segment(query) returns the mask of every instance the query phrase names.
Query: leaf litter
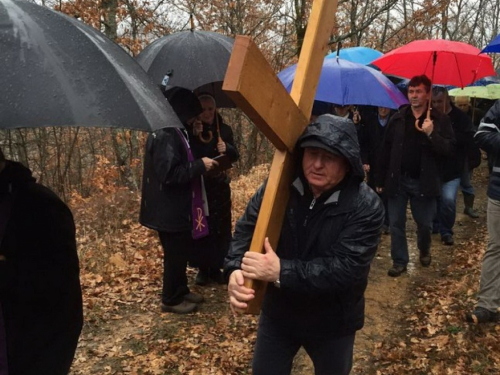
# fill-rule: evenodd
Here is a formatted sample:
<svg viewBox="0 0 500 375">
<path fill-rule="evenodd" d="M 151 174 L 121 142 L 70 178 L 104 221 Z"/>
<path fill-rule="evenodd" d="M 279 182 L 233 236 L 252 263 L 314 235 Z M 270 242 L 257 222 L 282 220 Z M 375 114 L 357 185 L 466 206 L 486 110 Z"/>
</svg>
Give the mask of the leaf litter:
<svg viewBox="0 0 500 375">
<path fill-rule="evenodd" d="M 158 375 L 171 374 L 204 375 L 249 374 L 258 317 L 246 315 L 235 318 L 229 310 L 226 287 L 221 285 L 194 286 L 195 269 L 188 268 L 188 278 L 194 292 L 203 294 L 206 300 L 195 314 L 178 315 L 160 312 L 160 297 L 162 278 L 162 250 L 155 232 L 143 227 L 137 222 L 140 194 L 102 183 L 102 190 L 89 198 L 74 195 L 70 204 L 75 215 L 80 255 L 85 321 L 71 374 Z M 441 245 L 438 235 L 433 235 L 433 262 L 430 268 L 420 268 L 415 243 L 414 223 L 409 220 L 407 233 L 412 261 L 407 274 L 395 279 L 386 276 L 390 264 L 390 238 L 384 235 L 373 263 L 366 295 L 366 309 L 365 327 L 357 333 L 353 374 L 391 375 L 396 374 L 471 375 L 500 374 L 500 325 L 494 323 L 477 326 L 464 323 L 464 314 L 475 306 L 482 255 L 486 246 L 486 202 L 487 170 L 484 165 L 474 174 L 477 202 L 481 218 L 474 220 L 462 214 L 463 207 L 458 196 L 455 247 Z M 233 222 L 241 215 L 250 197 L 267 175 L 269 164 L 254 168 L 248 175 L 232 180 Z M 294 363 L 293 375 L 313 374 L 311 360 L 301 350 Z"/>
</svg>

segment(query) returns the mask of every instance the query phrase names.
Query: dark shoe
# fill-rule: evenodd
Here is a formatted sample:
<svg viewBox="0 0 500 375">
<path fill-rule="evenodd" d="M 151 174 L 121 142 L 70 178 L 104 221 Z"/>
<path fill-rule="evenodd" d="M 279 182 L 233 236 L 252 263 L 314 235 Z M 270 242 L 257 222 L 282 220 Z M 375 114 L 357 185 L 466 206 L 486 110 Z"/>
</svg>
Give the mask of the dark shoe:
<svg viewBox="0 0 500 375">
<path fill-rule="evenodd" d="M 407 266 L 397 265 L 394 264 L 388 271 L 388 276 L 395 277 L 397 277 L 407 270 Z"/>
<path fill-rule="evenodd" d="M 196 303 L 196 304 L 204 302 L 204 297 L 201 295 L 190 292 L 189 294 L 184 295 L 184 301 L 186 301 L 192 303 Z"/>
<path fill-rule="evenodd" d="M 479 216 L 475 210 L 473 209 L 474 205 L 475 195 L 471 194 L 463 193 L 464 203 L 464 213 L 472 218 L 478 218 Z"/>
<path fill-rule="evenodd" d="M 209 276 L 211 280 L 220 285 L 225 284 L 225 280 L 224 279 L 223 274 L 220 269 L 210 269 Z"/>
<path fill-rule="evenodd" d="M 430 253 L 424 254 L 421 253 L 419 258 L 420 262 L 423 267 L 427 267 L 430 266 L 431 262 L 431 258 L 432 260 Z"/>
<path fill-rule="evenodd" d="M 184 300 L 184 301 L 177 305 L 169 306 L 171 305 L 166 305 L 162 303 L 161 308 L 162 312 L 169 312 L 177 314 L 187 314 L 192 312 L 196 310 L 197 306 L 195 303 L 188 302 Z"/>
<path fill-rule="evenodd" d="M 476 307 L 474 311 L 470 313 L 467 313 L 465 318 L 467 322 L 477 324 L 491 322 L 497 322 L 499 319 L 499 313 L 497 312 L 493 312 L 484 308 L 480 307 Z"/>
<path fill-rule="evenodd" d="M 442 241 L 444 245 L 450 246 L 454 245 L 454 240 L 452 235 L 450 234 L 446 234 L 442 236 L 441 237 L 441 241 Z"/>
<path fill-rule="evenodd" d="M 200 269 L 197 274 L 195 280 L 195 284 L 197 285 L 204 286 L 208 284 L 209 282 L 209 275 L 207 271 L 206 270 L 202 270 Z"/>
<path fill-rule="evenodd" d="M 465 214 L 472 218 L 479 218 L 479 214 L 471 207 L 465 207 L 464 211 L 464 215 Z"/>
<path fill-rule="evenodd" d="M 386 235 L 390 234 L 390 230 L 389 226 L 384 224 L 382 227 L 382 233 Z"/>
</svg>

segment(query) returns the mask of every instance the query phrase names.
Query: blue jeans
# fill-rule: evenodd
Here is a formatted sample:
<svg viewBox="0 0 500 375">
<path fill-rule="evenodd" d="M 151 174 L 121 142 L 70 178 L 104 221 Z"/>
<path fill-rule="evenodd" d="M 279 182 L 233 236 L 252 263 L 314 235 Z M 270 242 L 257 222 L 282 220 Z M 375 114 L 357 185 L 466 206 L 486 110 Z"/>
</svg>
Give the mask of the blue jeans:
<svg viewBox="0 0 500 375">
<path fill-rule="evenodd" d="M 290 375 L 292 368 L 293 359 L 302 345 L 314 363 L 315 375 L 348 375 L 352 367 L 352 363 L 355 334 L 341 337 L 331 337 L 327 335 L 322 338 L 305 336 L 297 333 L 293 326 L 286 328 L 261 312 L 252 367 L 253 375 Z"/>
<path fill-rule="evenodd" d="M 432 224 L 436 211 L 436 198 L 422 196 L 420 192 L 420 183 L 418 179 L 414 179 L 406 176 L 401 176 L 400 183 L 400 188 L 398 194 L 389 198 L 388 204 L 389 208 L 389 215 L 391 238 L 391 257 L 394 265 L 406 266 L 409 261 L 408 245 L 406 235 L 406 213 L 408 201 L 410 201 L 410 207 L 413 218 L 417 225 L 417 246 L 421 254 L 426 254 L 430 253 Z"/>
<path fill-rule="evenodd" d="M 438 213 L 437 216 L 439 223 L 439 228 L 441 236 L 453 234 L 453 227 L 455 222 L 456 216 L 456 207 L 457 193 L 460 185 L 461 179 L 457 177 L 456 179 L 445 182 L 442 187 L 440 200 L 439 198 L 437 208 Z"/>
</svg>

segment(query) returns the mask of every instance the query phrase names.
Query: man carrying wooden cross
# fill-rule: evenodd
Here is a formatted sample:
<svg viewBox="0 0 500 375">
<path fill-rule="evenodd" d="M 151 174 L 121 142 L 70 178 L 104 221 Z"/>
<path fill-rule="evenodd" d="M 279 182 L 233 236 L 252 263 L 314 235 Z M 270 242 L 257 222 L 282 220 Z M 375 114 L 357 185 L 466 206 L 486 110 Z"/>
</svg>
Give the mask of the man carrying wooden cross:
<svg viewBox="0 0 500 375">
<path fill-rule="evenodd" d="M 267 239 L 264 244 L 265 252 L 261 254 L 249 250 L 263 198 L 266 183 L 255 193 L 237 224 L 225 268 L 226 275 L 230 275 L 228 287 L 232 311 L 241 312 L 255 296 L 254 290 L 244 285 L 244 278 L 269 282 L 262 307 L 253 362 L 253 375 L 281 375 L 290 374 L 293 358 L 302 345 L 313 360 L 316 374 L 347 375 L 351 371 L 355 332 L 363 327 L 364 319 L 364 297 L 370 265 L 376 251 L 384 218 L 383 204 L 375 192 L 363 182 L 364 177 L 356 131 L 352 121 L 332 115 L 323 115 L 307 128 L 296 144 L 296 175 L 292 184 L 276 253 Z"/>
</svg>

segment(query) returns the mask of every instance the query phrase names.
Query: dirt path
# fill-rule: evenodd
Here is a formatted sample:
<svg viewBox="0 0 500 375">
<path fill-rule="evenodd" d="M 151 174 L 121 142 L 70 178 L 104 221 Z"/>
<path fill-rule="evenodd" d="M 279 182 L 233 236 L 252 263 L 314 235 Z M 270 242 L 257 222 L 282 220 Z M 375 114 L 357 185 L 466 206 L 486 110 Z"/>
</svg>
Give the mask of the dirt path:
<svg viewBox="0 0 500 375">
<path fill-rule="evenodd" d="M 430 283 L 441 276 L 446 268 L 453 260 L 453 252 L 455 248 L 463 246 L 471 234 L 475 232 L 477 227 L 486 225 L 486 197 L 487 175 L 484 162 L 473 184 L 475 189 L 476 197 L 475 207 L 480 214 L 480 219 L 473 219 L 463 214 L 463 201 L 462 194 L 458 192 L 457 205 L 457 217 L 454 229 L 455 246 L 446 246 L 441 243 L 439 234 L 432 234 L 432 265 L 428 268 L 421 267 L 418 260 L 418 251 L 416 247 L 416 225 L 410 218 L 407 223 L 407 231 L 410 260 L 407 273 L 397 278 L 387 277 L 387 271 L 392 264 L 390 256 L 390 235 L 382 235 L 378 253 L 372 264 L 366 295 L 366 308 L 365 327 L 356 335 L 353 374 L 376 374 L 373 367 L 374 355 L 386 337 L 397 335 L 404 335 L 404 320 L 411 312 L 412 298 L 411 289 L 420 283 Z M 305 352 L 301 351 L 295 362 L 292 375 L 308 375 L 314 373 L 311 361 Z M 408 218 L 412 217 L 408 210 Z"/>
<path fill-rule="evenodd" d="M 123 268 L 108 265 L 102 274 L 82 272 L 82 282 L 84 291 L 85 323 L 71 372 L 72 375 L 104 374 L 127 375 L 151 374 L 156 375 L 184 374 L 199 375 L 246 375 L 251 373 L 250 365 L 258 318 L 251 316 L 233 318 L 228 308 L 226 287 L 220 284 L 202 288 L 194 285 L 193 290 L 204 295 L 206 300 L 197 313 L 184 316 L 159 313 L 159 293 L 161 289 L 161 252 L 156 236 L 140 234 L 135 226 L 131 231 L 134 235 L 134 244 L 127 242 L 127 250 L 119 253 L 124 258 L 119 261 L 109 259 L 107 263 L 116 263 Z M 407 273 L 398 278 L 387 277 L 387 271 L 391 265 L 390 252 L 390 236 L 383 234 L 378 253 L 372 265 L 366 296 L 366 312 L 365 327 L 356 335 L 354 368 L 352 374 L 383 375 L 383 363 L 378 363 L 379 349 L 391 338 L 406 340 L 407 319 L 413 312 L 415 295 L 414 290 L 420 285 L 429 285 L 446 275 L 446 269 L 453 261 L 454 251 L 463 248 L 477 228 L 486 225 L 486 199 L 487 173 L 486 168 L 483 164 L 474 181 L 477 198 L 476 206 L 481 216 L 477 221 L 463 215 L 463 199 L 459 192 L 454 247 L 441 245 L 439 235 L 433 235 L 432 253 L 433 259 L 430 268 L 422 268 L 418 261 L 418 252 L 415 245 L 415 226 L 412 220 L 408 220 L 408 236 L 411 262 Z M 295 361 L 292 375 L 309 375 L 314 373 L 309 357 L 301 350 Z M 189 269 L 190 285 L 194 282 L 195 270 Z"/>
</svg>

